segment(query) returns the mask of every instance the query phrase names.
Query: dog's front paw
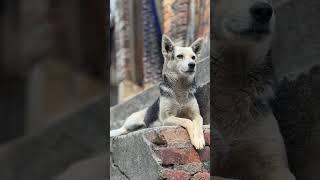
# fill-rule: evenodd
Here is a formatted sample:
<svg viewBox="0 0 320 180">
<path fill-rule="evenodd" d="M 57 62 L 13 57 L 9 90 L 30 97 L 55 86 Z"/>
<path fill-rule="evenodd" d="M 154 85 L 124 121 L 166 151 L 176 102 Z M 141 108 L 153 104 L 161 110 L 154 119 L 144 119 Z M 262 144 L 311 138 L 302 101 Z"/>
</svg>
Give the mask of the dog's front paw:
<svg viewBox="0 0 320 180">
<path fill-rule="evenodd" d="M 191 142 L 196 149 L 199 150 L 203 149 L 205 145 L 204 134 L 203 136 L 203 131 L 199 130 L 200 129 L 195 129 L 195 130 L 191 135 L 190 133 Z"/>
<path fill-rule="evenodd" d="M 196 139 L 193 143 L 192 141 L 193 146 L 198 150 L 199 150 L 203 149 L 205 144 L 200 140 L 202 139 Z"/>
<path fill-rule="evenodd" d="M 202 127 L 200 132 L 199 130 L 199 140 L 202 148 L 204 148 L 205 144 L 204 134 L 203 131 Z"/>
<path fill-rule="evenodd" d="M 198 131 L 199 147 L 201 147 L 198 149 L 203 149 L 205 145 L 205 141 L 203 131 L 201 127 L 201 130 Z"/>
</svg>

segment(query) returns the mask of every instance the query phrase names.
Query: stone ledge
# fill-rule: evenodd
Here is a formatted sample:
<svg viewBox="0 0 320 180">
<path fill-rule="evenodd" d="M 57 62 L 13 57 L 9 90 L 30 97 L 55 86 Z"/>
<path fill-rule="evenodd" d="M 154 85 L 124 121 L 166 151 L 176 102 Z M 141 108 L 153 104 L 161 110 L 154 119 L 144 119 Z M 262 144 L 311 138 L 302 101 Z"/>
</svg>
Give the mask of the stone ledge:
<svg viewBox="0 0 320 180">
<path fill-rule="evenodd" d="M 176 126 L 158 127 L 145 129 L 130 133 L 122 136 L 110 138 L 110 152 L 111 150 L 110 165 L 111 179 L 173 179 L 177 178 L 190 179 L 210 179 L 209 171 L 210 167 L 210 131 L 209 126 L 205 125 L 204 129 L 206 145 L 204 149 L 197 152 L 190 142 L 190 140 L 187 132 L 184 128 Z"/>
</svg>

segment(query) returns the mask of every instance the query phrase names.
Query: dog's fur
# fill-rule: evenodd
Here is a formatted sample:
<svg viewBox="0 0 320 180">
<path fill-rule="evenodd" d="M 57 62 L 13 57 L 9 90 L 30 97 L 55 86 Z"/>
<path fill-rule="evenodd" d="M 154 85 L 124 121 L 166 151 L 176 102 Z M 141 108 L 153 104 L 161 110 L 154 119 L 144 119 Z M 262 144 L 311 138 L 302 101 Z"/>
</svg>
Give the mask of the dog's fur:
<svg viewBox="0 0 320 180">
<path fill-rule="evenodd" d="M 263 23 L 253 17 L 252 8 L 259 4 L 264 3 L 265 7 L 271 7 L 271 2 L 267 0 L 214 0 L 213 17 L 213 43 L 211 56 L 213 60 L 213 77 L 212 81 L 214 85 L 212 92 L 214 97 L 213 102 L 213 117 L 211 124 L 221 135 L 222 142 L 214 141 L 214 145 L 212 165 L 215 175 L 234 178 L 238 178 L 244 180 L 291 180 L 295 178 L 290 171 L 287 164 L 286 152 L 277 122 L 269 105 L 274 93 L 275 81 L 273 74 L 273 69 L 270 57 L 270 50 L 275 21 L 275 17 L 273 12 L 269 19 Z"/>
<path fill-rule="evenodd" d="M 178 125 L 186 128 L 189 134 L 191 142 L 196 149 L 202 149 L 205 144 L 203 132 L 203 120 L 200 114 L 198 103 L 194 95 L 196 90 L 195 83 L 195 78 L 196 62 L 201 50 L 203 41 L 201 37 L 189 46 L 191 47 L 184 47 L 176 46 L 169 37 L 163 34 L 162 43 L 162 52 L 165 59 L 162 74 L 162 80 L 159 87 L 160 91 L 160 97 L 148 108 L 134 113 L 127 118 L 123 126 L 117 130 L 113 130 L 110 132 L 110 136 L 116 136 L 130 132 L 143 127 L 148 127 L 158 119 L 159 119 L 162 125 Z"/>
</svg>

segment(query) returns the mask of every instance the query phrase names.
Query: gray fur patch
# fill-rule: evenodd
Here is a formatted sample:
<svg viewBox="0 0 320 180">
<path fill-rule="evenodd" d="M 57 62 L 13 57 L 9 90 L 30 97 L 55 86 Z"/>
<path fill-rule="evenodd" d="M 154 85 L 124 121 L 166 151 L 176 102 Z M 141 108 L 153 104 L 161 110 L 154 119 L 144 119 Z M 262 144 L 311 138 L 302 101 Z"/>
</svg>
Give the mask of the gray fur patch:
<svg viewBox="0 0 320 180">
<path fill-rule="evenodd" d="M 157 98 L 157 99 L 147 110 L 146 114 L 144 118 L 144 122 L 146 127 L 150 127 L 151 124 L 155 122 L 158 118 L 159 114 L 159 106 L 160 98 Z"/>
<path fill-rule="evenodd" d="M 160 95 L 164 97 L 175 97 L 176 94 L 174 94 L 175 90 L 175 89 L 179 88 L 189 92 L 188 94 L 188 98 L 194 97 L 194 93 L 196 92 L 196 83 L 195 78 L 190 82 L 187 81 L 189 80 L 179 79 L 174 82 L 171 82 L 168 77 L 164 74 L 159 86 L 160 90 Z"/>
<path fill-rule="evenodd" d="M 174 93 L 173 95 L 172 87 L 173 88 L 171 83 L 169 81 L 166 75 L 163 75 L 163 79 L 162 77 L 159 87 L 160 91 L 160 95 L 164 97 L 173 97 Z"/>
</svg>

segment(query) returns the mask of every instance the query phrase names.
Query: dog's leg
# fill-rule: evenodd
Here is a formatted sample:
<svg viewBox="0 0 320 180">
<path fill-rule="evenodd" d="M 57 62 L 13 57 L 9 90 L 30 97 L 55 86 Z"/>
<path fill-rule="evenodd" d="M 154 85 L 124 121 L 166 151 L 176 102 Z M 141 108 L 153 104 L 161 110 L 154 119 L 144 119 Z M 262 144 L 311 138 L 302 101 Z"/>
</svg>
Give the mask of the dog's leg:
<svg viewBox="0 0 320 180">
<path fill-rule="evenodd" d="M 199 147 L 200 145 L 201 149 L 205 146 L 204 134 L 203 129 L 203 120 L 202 116 L 198 113 L 194 113 L 193 118 L 193 122 L 195 127 L 197 138 L 199 142 Z"/>
<path fill-rule="evenodd" d="M 196 128 L 194 123 L 190 120 L 185 118 L 181 118 L 173 116 L 169 116 L 169 117 L 163 120 L 163 125 L 167 125 L 171 126 L 174 125 L 178 125 L 183 127 L 188 131 L 190 138 L 191 142 L 197 150 L 198 149 L 202 149 L 203 147 L 199 141 L 197 131 L 196 133 Z"/>
<path fill-rule="evenodd" d="M 147 109 L 148 108 L 146 108 L 142 110 L 134 113 L 129 116 L 126 120 L 124 124 L 121 128 L 113 130 L 110 131 L 110 137 L 118 136 L 121 135 L 126 134 L 130 132 L 138 129 L 144 126 L 145 126 L 144 119 Z"/>
<path fill-rule="evenodd" d="M 123 127 L 113 130 L 110 131 L 110 137 L 113 137 L 121 135 L 126 134 L 128 133 L 127 129 Z"/>
</svg>

